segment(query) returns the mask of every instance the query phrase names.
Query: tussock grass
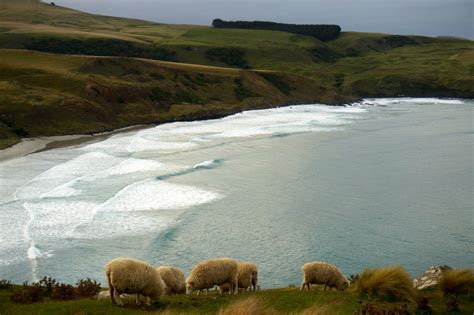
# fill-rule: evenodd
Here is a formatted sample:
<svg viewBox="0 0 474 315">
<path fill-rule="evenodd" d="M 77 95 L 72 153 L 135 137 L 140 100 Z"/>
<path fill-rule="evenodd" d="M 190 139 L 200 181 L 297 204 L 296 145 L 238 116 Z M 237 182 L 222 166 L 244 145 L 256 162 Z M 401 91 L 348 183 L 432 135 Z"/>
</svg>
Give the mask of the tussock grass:
<svg viewBox="0 0 474 315">
<path fill-rule="evenodd" d="M 333 315 L 335 314 L 333 309 L 326 305 L 315 305 L 313 306 L 308 308 L 300 312 L 298 315 Z"/>
<path fill-rule="evenodd" d="M 472 269 L 466 269 L 459 269 L 449 270 L 444 273 L 439 282 L 439 287 L 442 292 L 445 296 L 449 295 L 474 294 L 474 273 Z"/>
<path fill-rule="evenodd" d="M 416 292 L 413 286 L 412 280 L 408 272 L 402 266 L 389 266 L 375 269 L 368 269 L 364 270 L 359 279 L 355 283 L 355 291 L 360 294 L 378 297 L 384 300 L 393 301 L 411 301 L 416 300 Z"/>
<path fill-rule="evenodd" d="M 246 315 L 253 314 L 268 315 L 272 315 L 277 314 L 277 312 L 265 305 L 263 301 L 257 298 L 253 297 L 248 297 L 250 298 L 242 299 L 232 303 L 226 307 L 220 309 L 217 314 L 220 315 Z"/>
</svg>

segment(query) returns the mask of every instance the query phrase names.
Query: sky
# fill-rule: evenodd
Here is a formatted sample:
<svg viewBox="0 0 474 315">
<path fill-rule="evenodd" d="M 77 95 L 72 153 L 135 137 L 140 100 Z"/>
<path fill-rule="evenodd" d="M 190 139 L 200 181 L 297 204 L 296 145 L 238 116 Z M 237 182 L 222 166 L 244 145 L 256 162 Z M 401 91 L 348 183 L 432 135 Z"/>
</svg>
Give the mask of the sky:
<svg viewBox="0 0 474 315">
<path fill-rule="evenodd" d="M 163 23 L 209 25 L 215 17 L 227 20 L 265 20 L 285 23 L 308 24 L 339 24 L 344 31 L 377 32 L 399 34 L 409 34 L 435 36 L 456 36 L 474 39 L 474 0 L 469 0 L 55 0 L 56 4 L 98 14 L 136 18 Z"/>
</svg>

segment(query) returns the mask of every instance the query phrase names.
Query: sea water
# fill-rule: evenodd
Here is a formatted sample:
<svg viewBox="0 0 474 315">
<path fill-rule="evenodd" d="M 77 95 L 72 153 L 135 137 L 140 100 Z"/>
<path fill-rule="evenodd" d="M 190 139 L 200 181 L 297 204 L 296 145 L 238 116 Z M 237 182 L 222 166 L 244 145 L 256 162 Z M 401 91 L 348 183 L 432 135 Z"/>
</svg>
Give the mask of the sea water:
<svg viewBox="0 0 474 315">
<path fill-rule="evenodd" d="M 360 272 L 363 268 L 397 264 L 404 265 L 415 277 L 432 264 L 447 264 L 454 267 L 471 266 L 474 260 L 473 183 L 473 100 L 403 99 L 371 99 L 343 107 L 304 105 L 245 112 L 217 120 L 170 123 L 147 129 L 114 135 L 106 140 L 42 152 L 0 163 L 0 277 L 16 282 L 33 281 L 48 275 L 70 283 L 89 276 L 105 284 L 104 265 L 112 258 L 126 256 L 145 260 L 155 265 L 175 265 L 188 273 L 199 260 L 217 257 L 229 257 L 258 263 L 262 287 L 282 287 L 301 282 L 300 268 L 305 262 L 319 260 L 336 264 L 347 275 Z"/>
</svg>

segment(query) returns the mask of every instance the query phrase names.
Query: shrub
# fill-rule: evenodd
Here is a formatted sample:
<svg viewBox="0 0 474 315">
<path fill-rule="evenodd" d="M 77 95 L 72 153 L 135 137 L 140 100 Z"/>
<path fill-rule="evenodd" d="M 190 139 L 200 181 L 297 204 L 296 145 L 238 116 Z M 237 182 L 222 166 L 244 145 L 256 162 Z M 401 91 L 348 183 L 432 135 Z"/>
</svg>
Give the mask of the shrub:
<svg viewBox="0 0 474 315">
<path fill-rule="evenodd" d="M 246 69 L 250 67 L 245 59 L 245 53 L 242 49 L 230 47 L 223 47 L 221 48 L 211 48 L 206 51 L 206 56 L 209 60 L 214 61 L 219 61 L 224 63 L 229 66 L 234 67 Z"/>
<path fill-rule="evenodd" d="M 309 50 L 309 52 L 313 57 L 316 63 L 317 62 L 321 62 L 319 61 L 331 63 L 335 62 L 342 57 L 342 55 L 328 48 L 324 47 L 317 47 Z"/>
<path fill-rule="evenodd" d="M 10 297 L 11 302 L 19 304 L 30 304 L 40 302 L 43 300 L 44 290 L 37 282 L 35 285 L 29 286 L 24 284 L 22 288 L 13 292 L 11 296 Z"/>
<path fill-rule="evenodd" d="M 455 296 L 451 296 L 447 302 L 446 303 L 447 311 L 450 313 L 456 312 L 460 312 L 459 304 L 457 299 Z"/>
<path fill-rule="evenodd" d="M 411 278 L 407 271 L 402 266 L 390 266 L 386 267 L 373 269 L 365 269 L 356 282 L 355 290 L 361 294 L 378 297 L 390 301 L 415 300 L 416 294 Z"/>
<path fill-rule="evenodd" d="M 397 35 L 391 35 L 384 38 L 386 43 L 390 46 L 394 48 L 401 47 L 409 45 L 417 45 L 418 43 L 413 39 L 407 36 Z"/>
<path fill-rule="evenodd" d="M 421 297 L 418 302 L 417 306 L 417 310 L 419 314 L 424 314 L 428 315 L 432 313 L 432 309 L 431 308 L 429 305 L 429 299 L 426 297 Z"/>
<path fill-rule="evenodd" d="M 72 285 L 66 284 L 59 284 L 54 287 L 54 288 L 51 295 L 51 298 L 57 300 L 72 300 L 76 298 L 76 294 L 75 289 Z"/>
<path fill-rule="evenodd" d="M 290 85 L 289 85 L 279 76 L 275 74 L 267 73 L 261 73 L 260 75 L 263 77 L 271 84 L 279 90 L 285 95 L 289 95 L 292 89 Z"/>
<path fill-rule="evenodd" d="M 372 304 L 368 303 L 363 303 L 362 307 L 360 312 L 356 312 L 355 314 L 373 315 L 388 314 L 407 315 L 409 314 L 408 310 L 408 306 L 409 305 L 405 304 L 399 307 L 395 306 L 387 308 L 383 306 L 376 306 Z"/>
<path fill-rule="evenodd" d="M 444 273 L 439 282 L 439 287 L 445 296 L 449 295 L 453 295 L 470 294 L 474 293 L 474 272 L 469 269 L 452 269 L 454 270 L 449 270 Z"/>
<path fill-rule="evenodd" d="M 236 98 L 238 101 L 242 101 L 248 98 L 254 97 L 258 97 L 259 95 L 255 93 L 243 86 L 242 81 L 241 79 L 235 79 L 234 81 L 235 85 L 234 90 L 234 94 Z"/>
<path fill-rule="evenodd" d="M 0 289 L 4 289 L 9 290 L 12 288 L 11 282 L 9 280 L 1 279 L 0 282 Z"/>
<path fill-rule="evenodd" d="M 55 286 L 58 284 L 56 280 L 50 277 L 46 277 L 46 276 L 41 280 L 39 281 L 38 285 L 43 288 L 44 288 L 47 294 L 50 296 Z"/>
<path fill-rule="evenodd" d="M 98 39 L 94 38 L 78 39 L 47 37 L 42 37 L 42 39 L 34 39 L 24 44 L 24 49 L 60 54 L 74 54 L 83 55 L 106 56 L 135 57 L 171 61 L 177 61 L 176 57 L 176 53 L 165 48 L 141 44 L 122 40 L 110 39 Z"/>
<path fill-rule="evenodd" d="M 245 315 L 252 314 L 267 315 L 276 314 L 275 311 L 267 307 L 260 301 L 257 298 L 251 297 L 250 298 L 242 299 L 235 302 L 227 306 L 220 309 L 217 314 L 220 315 Z"/>
<path fill-rule="evenodd" d="M 90 278 L 85 279 L 87 280 L 82 279 L 77 283 L 75 284 L 77 285 L 76 294 L 78 298 L 90 298 L 95 296 L 99 293 L 100 289 L 100 283 L 96 282 L 95 280 L 91 280 Z"/>
</svg>

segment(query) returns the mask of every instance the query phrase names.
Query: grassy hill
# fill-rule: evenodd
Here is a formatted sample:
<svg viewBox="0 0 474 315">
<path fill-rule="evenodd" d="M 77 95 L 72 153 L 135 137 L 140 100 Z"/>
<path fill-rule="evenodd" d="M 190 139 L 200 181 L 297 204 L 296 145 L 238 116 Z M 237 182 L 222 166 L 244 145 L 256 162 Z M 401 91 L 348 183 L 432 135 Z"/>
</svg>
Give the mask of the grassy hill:
<svg viewBox="0 0 474 315">
<path fill-rule="evenodd" d="M 474 42 L 461 39 L 345 32 L 337 39 L 324 43 L 312 37 L 273 31 L 231 29 L 216 29 L 201 26 L 161 24 L 131 19 L 95 15 L 29 0 L 0 0 L 0 148 L 11 145 L 23 137 L 97 132 L 142 123 L 159 123 L 168 121 L 217 117 L 242 110 L 313 101 L 332 104 L 350 101 L 361 97 L 402 96 L 474 97 Z"/>
</svg>

